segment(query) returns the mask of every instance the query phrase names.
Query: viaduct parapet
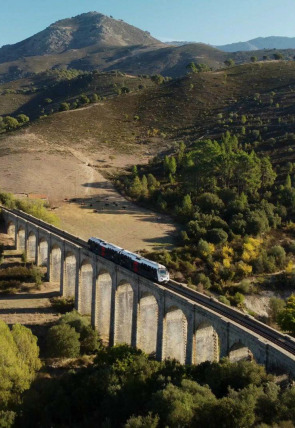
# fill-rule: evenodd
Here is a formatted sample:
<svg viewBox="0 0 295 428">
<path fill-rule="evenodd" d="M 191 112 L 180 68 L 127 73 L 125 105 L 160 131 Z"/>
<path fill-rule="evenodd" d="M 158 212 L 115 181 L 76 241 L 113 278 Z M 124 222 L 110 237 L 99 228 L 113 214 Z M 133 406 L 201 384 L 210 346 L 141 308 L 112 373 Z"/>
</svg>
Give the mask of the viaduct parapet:
<svg viewBox="0 0 295 428">
<path fill-rule="evenodd" d="M 233 361 L 245 358 L 254 359 L 268 369 L 279 368 L 295 376 L 295 340 L 239 312 L 205 296 L 188 289 L 180 284 L 171 282 L 163 285 L 157 284 L 95 254 L 88 249 L 87 242 L 20 211 L 12 210 L 2 207 L 2 214 L 7 232 L 14 240 L 16 248 L 26 253 L 27 259 L 39 266 L 47 266 L 48 281 L 59 283 L 61 295 L 75 297 L 75 307 L 81 314 L 90 315 L 92 324 L 99 332 L 104 343 L 110 345 L 125 343 L 139 348 L 149 354 L 154 354 L 158 360 L 174 358 L 182 363 L 197 364 L 206 361 L 216 361 L 227 356 Z"/>
</svg>

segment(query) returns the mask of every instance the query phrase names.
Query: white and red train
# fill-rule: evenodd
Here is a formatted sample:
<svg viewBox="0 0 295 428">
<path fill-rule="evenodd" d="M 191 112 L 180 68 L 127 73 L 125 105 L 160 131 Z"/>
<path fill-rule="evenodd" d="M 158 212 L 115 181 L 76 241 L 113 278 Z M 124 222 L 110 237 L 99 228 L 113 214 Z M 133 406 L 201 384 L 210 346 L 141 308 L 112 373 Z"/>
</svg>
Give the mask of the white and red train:
<svg viewBox="0 0 295 428">
<path fill-rule="evenodd" d="M 167 282 L 169 281 L 169 273 L 166 267 L 153 261 L 147 259 L 136 254 L 126 250 L 113 244 L 106 242 L 98 238 L 92 237 L 88 240 L 89 249 L 96 254 L 113 262 L 126 268 L 131 271 L 136 273 L 144 277 L 160 283 Z"/>
</svg>

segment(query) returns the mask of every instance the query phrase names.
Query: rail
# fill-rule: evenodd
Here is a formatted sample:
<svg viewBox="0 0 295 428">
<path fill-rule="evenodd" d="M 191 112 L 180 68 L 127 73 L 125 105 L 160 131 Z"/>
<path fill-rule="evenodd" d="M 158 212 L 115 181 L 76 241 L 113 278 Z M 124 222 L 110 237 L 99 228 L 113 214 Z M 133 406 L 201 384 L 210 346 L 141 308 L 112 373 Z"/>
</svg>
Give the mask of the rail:
<svg viewBox="0 0 295 428">
<path fill-rule="evenodd" d="M 230 320 L 244 327 L 292 354 L 295 355 L 295 340 L 289 336 L 278 331 L 246 314 L 234 308 L 228 306 L 218 301 L 214 298 L 205 295 L 189 288 L 185 285 L 172 280 L 165 284 L 161 283 L 164 288 L 193 301 Z M 42 220 L 40 220 L 22 211 L 9 209 L 0 205 L 1 208 L 10 213 L 18 216 L 63 238 L 81 247 L 89 250 L 87 242 L 78 237 L 76 237 Z"/>
</svg>

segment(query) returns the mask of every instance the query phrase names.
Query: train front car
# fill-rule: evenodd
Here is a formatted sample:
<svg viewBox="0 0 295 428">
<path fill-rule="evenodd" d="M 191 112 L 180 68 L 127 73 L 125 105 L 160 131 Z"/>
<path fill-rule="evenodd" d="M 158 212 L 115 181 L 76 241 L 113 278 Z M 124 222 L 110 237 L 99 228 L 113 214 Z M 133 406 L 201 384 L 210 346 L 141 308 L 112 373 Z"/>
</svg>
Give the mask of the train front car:
<svg viewBox="0 0 295 428">
<path fill-rule="evenodd" d="M 159 264 L 150 260 L 144 258 L 138 255 L 133 253 L 126 250 L 123 250 L 120 254 L 120 264 L 130 270 L 148 279 L 158 282 L 165 282 L 169 281 L 169 273 L 165 266 Z"/>
<path fill-rule="evenodd" d="M 158 264 L 157 275 L 158 273 L 158 282 L 162 282 L 165 283 L 169 281 L 170 280 L 170 276 L 168 271 L 166 267 L 162 265 Z"/>
</svg>

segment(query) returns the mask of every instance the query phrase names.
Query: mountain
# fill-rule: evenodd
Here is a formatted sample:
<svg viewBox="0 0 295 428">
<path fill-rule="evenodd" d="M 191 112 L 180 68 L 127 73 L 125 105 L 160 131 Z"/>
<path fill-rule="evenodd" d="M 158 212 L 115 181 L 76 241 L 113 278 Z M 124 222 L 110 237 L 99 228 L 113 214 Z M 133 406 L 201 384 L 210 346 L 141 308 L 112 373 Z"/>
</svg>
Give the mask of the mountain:
<svg viewBox="0 0 295 428">
<path fill-rule="evenodd" d="M 248 51 L 252 51 L 264 49 L 295 49 L 295 37 L 292 38 L 288 37 L 271 36 L 269 37 L 261 37 L 250 40 L 245 42 L 241 42 L 224 45 L 217 46 L 215 47 L 225 52 Z"/>
<path fill-rule="evenodd" d="M 106 72 L 117 70 L 133 75 L 144 74 L 160 74 L 174 78 L 185 75 L 187 71 L 187 65 L 191 62 L 198 64 L 203 63 L 214 69 L 223 68 L 225 60 L 231 58 L 238 64 L 249 62 L 251 57 L 251 51 L 243 51 L 242 46 L 238 52 L 226 52 L 204 43 L 180 42 L 163 43 L 150 35 L 147 31 L 143 31 L 122 21 L 111 18 L 97 12 L 89 12 L 78 16 L 57 21 L 42 31 L 16 44 L 3 46 L 0 50 L 0 83 L 10 82 L 18 79 L 27 78 L 47 70 L 64 70 L 75 69 L 89 72 L 95 70 Z M 272 46 L 272 39 L 288 39 L 275 37 L 270 40 L 262 38 L 248 42 L 248 49 L 253 49 L 259 61 L 264 60 L 265 52 L 260 46 Z M 293 49 L 281 51 L 285 60 L 293 60 L 295 53 Z M 267 51 L 267 56 L 270 60 L 276 51 Z M 267 40 L 269 44 L 262 44 Z"/>
<path fill-rule="evenodd" d="M 140 45 L 146 46 L 153 45 L 162 45 L 162 43 L 150 35 L 150 33 L 141 30 L 120 20 L 113 19 L 97 12 L 90 12 L 79 15 L 75 17 L 61 20 L 54 23 L 42 31 L 16 44 L 3 46 L 0 50 L 0 63 L 17 60 L 22 57 L 27 57 L 44 55 L 59 54 L 69 50 L 74 50 L 94 46 L 98 48 L 109 47 L 118 47 Z"/>
</svg>

